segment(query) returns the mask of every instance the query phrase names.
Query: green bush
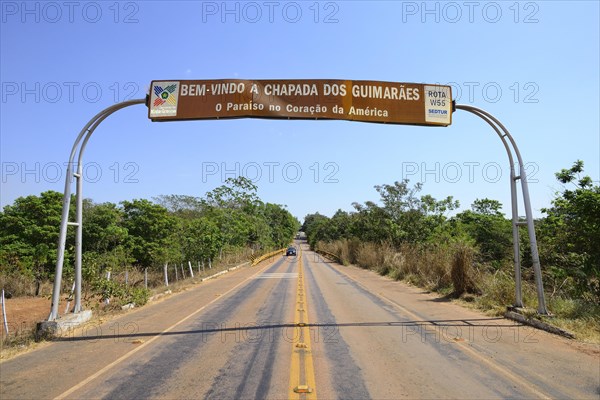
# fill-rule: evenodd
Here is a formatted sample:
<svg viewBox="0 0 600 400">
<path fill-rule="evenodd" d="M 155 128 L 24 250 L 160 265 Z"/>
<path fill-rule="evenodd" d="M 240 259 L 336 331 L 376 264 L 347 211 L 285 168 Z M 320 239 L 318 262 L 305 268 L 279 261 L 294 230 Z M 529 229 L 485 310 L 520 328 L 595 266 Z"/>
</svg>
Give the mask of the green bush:
<svg viewBox="0 0 600 400">
<path fill-rule="evenodd" d="M 105 299 L 123 299 L 126 293 L 126 289 L 123 285 L 116 281 L 103 279 L 99 279 L 92 283 L 94 294 L 100 297 L 100 300 Z"/>
<path fill-rule="evenodd" d="M 129 287 L 126 294 L 124 304 L 133 303 L 137 306 L 141 306 L 145 305 L 148 301 L 150 295 L 150 291 L 143 287 Z"/>
</svg>

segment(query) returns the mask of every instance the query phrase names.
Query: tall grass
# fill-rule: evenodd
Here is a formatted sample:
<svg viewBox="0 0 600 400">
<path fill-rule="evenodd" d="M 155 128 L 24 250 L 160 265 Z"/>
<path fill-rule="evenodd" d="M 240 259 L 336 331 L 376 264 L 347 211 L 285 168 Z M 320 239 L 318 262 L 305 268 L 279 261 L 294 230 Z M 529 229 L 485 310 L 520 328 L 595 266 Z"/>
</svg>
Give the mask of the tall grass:
<svg viewBox="0 0 600 400">
<path fill-rule="evenodd" d="M 315 248 L 334 254 L 339 257 L 345 265 L 352 264 L 365 269 L 373 270 L 380 274 L 453 297 L 460 297 L 471 302 L 477 308 L 494 315 L 503 315 L 507 306 L 514 304 L 515 294 L 514 266 L 509 261 L 486 264 L 478 262 L 478 251 L 471 244 L 463 242 L 440 244 L 425 243 L 417 244 L 406 243 L 396 247 L 388 243 L 362 243 L 357 240 L 340 240 L 328 243 L 319 242 Z M 591 303 L 580 298 L 572 298 L 568 291 L 560 292 L 555 289 L 548 298 L 548 307 L 554 316 L 546 321 L 573 332 L 580 339 L 600 344 L 600 305 Z M 530 307 L 537 307 L 537 294 L 532 274 L 523 270 L 522 294 L 523 302 Z"/>
<path fill-rule="evenodd" d="M 52 283 L 48 281 L 44 281 L 38 282 L 31 276 L 15 273 L 0 273 L 0 288 L 4 289 L 8 296 L 15 297 L 26 297 L 35 296 L 37 291 L 39 296 L 49 296 L 52 291 Z"/>
<path fill-rule="evenodd" d="M 471 264 L 473 257 L 473 250 L 464 245 L 402 244 L 398 249 L 389 243 L 363 243 L 353 240 L 341 240 L 328 243 L 318 242 L 318 248 L 336 255 L 346 264 L 355 264 L 361 268 L 374 270 L 382 275 L 387 275 L 396 280 L 404 280 L 419 286 L 425 287 L 432 290 L 452 289 L 454 270 L 454 277 L 464 282 L 457 292 L 461 293 L 476 290 L 475 277 Z M 455 260 L 455 254 L 460 250 L 461 258 Z"/>
</svg>

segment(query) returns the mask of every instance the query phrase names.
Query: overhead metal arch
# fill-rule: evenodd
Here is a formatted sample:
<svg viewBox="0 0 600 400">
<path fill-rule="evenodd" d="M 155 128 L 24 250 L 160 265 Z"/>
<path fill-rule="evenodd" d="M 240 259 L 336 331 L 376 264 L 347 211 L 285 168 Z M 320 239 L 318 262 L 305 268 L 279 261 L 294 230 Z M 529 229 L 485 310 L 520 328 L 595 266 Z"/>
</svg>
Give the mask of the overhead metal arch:
<svg viewBox="0 0 600 400">
<path fill-rule="evenodd" d="M 97 114 L 86 124 L 77 137 L 73 145 L 68 162 L 63 201 L 63 206 L 58 245 L 58 252 L 53 290 L 51 309 L 48 321 L 54 321 L 59 317 L 58 310 L 61 289 L 66 239 L 68 226 L 76 226 L 75 253 L 75 289 L 73 313 L 78 313 L 82 311 L 81 297 L 82 275 L 82 263 L 83 219 L 82 215 L 83 195 L 83 156 L 89 140 L 95 130 L 108 116 L 121 109 L 131 106 L 141 104 L 149 105 L 149 97 L 122 102 L 108 107 Z M 519 240 L 519 226 L 526 225 L 531 247 L 532 264 L 534 269 L 538 298 L 538 306 L 537 310 L 539 314 L 548 314 L 546 307 L 544 295 L 542 277 L 528 186 L 524 164 L 519 150 L 514 139 L 504 125 L 492 115 L 486 111 L 476 107 L 467 105 L 455 105 L 455 109 L 467 111 L 481 118 L 491 126 L 500 138 L 507 153 L 510 166 L 510 182 L 514 261 L 515 267 L 515 307 L 523 307 L 522 294 L 520 249 Z M 71 185 L 72 177 L 76 178 L 76 219 L 73 223 L 69 221 L 69 214 L 71 198 Z M 526 215 L 526 222 L 519 221 L 518 210 L 517 180 L 521 181 L 522 196 Z M 515 173 L 515 155 L 519 166 L 519 176 Z M 77 170 L 73 173 L 74 161 L 77 154 Z"/>
</svg>

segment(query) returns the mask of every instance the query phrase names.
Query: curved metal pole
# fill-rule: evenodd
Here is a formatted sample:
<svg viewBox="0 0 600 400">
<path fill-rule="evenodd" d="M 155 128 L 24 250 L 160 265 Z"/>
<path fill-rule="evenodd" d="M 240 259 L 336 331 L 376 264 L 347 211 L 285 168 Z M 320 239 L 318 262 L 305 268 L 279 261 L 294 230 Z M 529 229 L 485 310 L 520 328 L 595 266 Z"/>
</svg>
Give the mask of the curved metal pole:
<svg viewBox="0 0 600 400">
<path fill-rule="evenodd" d="M 470 110 L 462 108 L 462 106 L 457 105 L 457 109 L 462 109 L 474 113 L 490 125 L 495 131 L 501 140 L 504 146 L 508 156 L 510 168 L 511 209 L 512 218 L 513 250 L 515 289 L 515 300 L 514 307 L 523 307 L 522 294 L 522 280 L 521 269 L 520 252 L 518 211 L 518 207 L 514 161 L 510 147 L 506 140 L 505 136 L 490 118 L 476 110 Z"/>
<path fill-rule="evenodd" d="M 518 196 L 516 186 L 516 177 L 514 165 L 515 165 L 512 153 L 505 137 L 493 121 L 484 114 L 480 113 L 476 110 L 471 111 L 486 121 L 496 132 L 500 138 L 505 148 L 509 159 L 510 171 L 511 206 L 512 221 L 513 245 L 514 274 L 515 280 L 515 302 L 514 307 L 523 307 L 522 294 L 522 278 L 521 269 L 520 248 L 519 227 L 518 204 Z"/>
<path fill-rule="evenodd" d="M 104 112 L 99 118 L 98 117 L 88 131 L 80 145 L 77 163 L 77 172 L 75 176 L 77 180 L 76 197 L 76 226 L 75 251 L 75 282 L 74 305 L 73 312 L 76 313 L 82 311 L 81 299 L 82 285 L 82 263 L 83 241 L 83 192 L 83 163 L 82 158 L 88 142 L 95 130 L 104 120 L 116 110 L 108 112 Z"/>
<path fill-rule="evenodd" d="M 488 112 L 482 109 L 473 106 L 465 105 L 456 105 L 456 109 L 461 109 L 472 113 L 480 117 L 485 117 L 486 122 L 492 121 L 496 125 L 505 133 L 501 136 L 508 138 L 517 157 L 520 172 L 518 177 L 511 177 L 512 180 L 520 179 L 523 195 L 523 199 L 525 208 L 528 234 L 530 242 L 532 263 L 536 282 L 538 301 L 538 314 L 548 315 L 548 313 L 545 302 L 541 269 L 532 212 L 529 192 L 524 163 L 517 145 L 514 139 L 506 127 L 496 118 Z M 513 224 L 515 223 L 514 214 L 513 216 Z M 511 168 L 514 168 L 511 163 Z"/>
<path fill-rule="evenodd" d="M 79 304 L 75 305 L 76 312 L 80 311 L 81 305 L 80 301 L 81 295 L 81 233 L 82 226 L 81 222 L 82 184 L 82 173 L 81 160 L 83 146 L 79 153 L 79 163 L 77 173 L 73 175 L 73 161 L 79 145 L 83 137 L 87 134 L 84 144 L 88 142 L 87 141 L 100 122 L 113 113 L 123 108 L 138 104 L 145 104 L 146 98 L 127 101 L 110 106 L 98 113 L 86 124 L 77 137 L 73 145 L 70 155 L 67 170 L 63 200 L 63 207 L 58 244 L 58 250 L 56 266 L 51 309 L 48 321 L 54 321 L 58 316 L 58 309 L 64 259 L 64 255 L 66 240 L 71 193 L 71 182 L 72 176 L 75 176 L 78 182 L 77 187 L 78 200 L 77 221 L 73 224 L 78 226 L 78 231 L 76 243 L 76 262 L 79 266 L 76 272 L 76 288 L 79 294 L 78 296 Z"/>
</svg>

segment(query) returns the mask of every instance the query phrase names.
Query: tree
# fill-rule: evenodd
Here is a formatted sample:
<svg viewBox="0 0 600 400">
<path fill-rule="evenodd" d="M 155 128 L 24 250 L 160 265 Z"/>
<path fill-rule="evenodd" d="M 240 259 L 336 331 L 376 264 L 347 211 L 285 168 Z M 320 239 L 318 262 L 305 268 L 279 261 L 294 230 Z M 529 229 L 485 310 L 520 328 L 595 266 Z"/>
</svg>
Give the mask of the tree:
<svg viewBox="0 0 600 400">
<path fill-rule="evenodd" d="M 95 204 L 87 198 L 83 203 L 83 251 L 93 251 L 99 253 L 104 253 L 109 252 L 119 246 L 125 244 L 128 236 L 128 231 L 123 225 L 124 214 L 122 209 L 118 208 L 116 204 L 111 203 Z"/>
<path fill-rule="evenodd" d="M 168 213 L 166 209 L 145 199 L 136 200 L 130 201 L 122 201 L 124 215 L 123 220 L 123 225 L 127 230 L 129 234 L 129 241 L 128 245 L 134 258 L 136 263 L 143 267 L 148 267 L 159 260 L 162 254 L 171 242 L 170 237 L 176 232 L 176 219 Z"/>
<path fill-rule="evenodd" d="M 275 247 L 280 248 L 288 245 L 292 241 L 299 229 L 300 225 L 299 221 L 287 210 L 283 206 L 266 202 L 264 209 L 264 217 L 269 228 L 270 232 L 270 239 Z"/>
<path fill-rule="evenodd" d="M 305 216 L 304 221 L 301 227 L 301 230 L 307 234 L 307 237 L 309 234 L 313 229 L 316 222 L 321 219 L 328 219 L 327 217 L 322 215 L 317 212 L 317 213 L 312 214 L 308 214 Z"/>
<path fill-rule="evenodd" d="M 393 223 L 384 209 L 371 201 L 367 201 L 364 205 L 357 203 L 352 203 L 356 211 L 352 216 L 352 236 L 357 238 L 365 242 L 380 242 L 393 240 L 392 238 L 400 236 L 397 225 Z"/>
<path fill-rule="evenodd" d="M 409 179 L 405 179 L 401 182 L 396 181 L 393 185 L 386 184 L 374 186 L 379 195 L 383 204 L 383 208 L 392 220 L 399 221 L 408 213 L 412 211 L 418 211 L 420 208 L 420 203 L 416 195 L 422 188 L 422 184 L 418 183 L 412 188 L 408 187 Z"/>
<path fill-rule="evenodd" d="M 412 188 L 408 187 L 409 180 L 404 180 L 390 185 L 386 184 L 374 186 L 380 195 L 382 206 L 370 201 L 361 204 L 356 202 L 352 204 L 356 212 L 348 213 L 339 209 L 331 219 L 318 214 L 311 214 L 306 216 L 303 226 L 312 247 L 319 241 L 329 241 L 356 238 L 365 242 L 390 242 L 397 245 L 404 242 L 419 243 L 424 242 L 431 237 L 438 228 L 445 223 L 447 212 L 457 208 L 460 204 L 450 196 L 440 201 L 427 194 L 417 198 L 417 194 L 422 188 L 422 184 L 417 184 Z"/>
<path fill-rule="evenodd" d="M 327 227 L 330 220 L 329 218 L 318 213 L 313 214 L 306 215 L 302 228 L 302 230 L 306 233 L 308 242 L 313 249 L 315 245 L 318 241 L 325 240 L 330 240 L 329 236 L 324 232 Z"/>
<path fill-rule="evenodd" d="M 127 230 L 123 225 L 124 212 L 114 203 L 95 204 L 91 199 L 84 199 L 83 204 L 83 260 L 82 267 L 85 280 L 94 282 L 104 269 L 115 271 L 128 265 L 133 261 L 130 250 L 126 245 L 129 239 Z"/>
<path fill-rule="evenodd" d="M 564 185 L 571 184 L 573 189 L 563 186 L 563 192 L 557 192 L 550 208 L 541 209 L 547 216 L 539 226 L 542 233 L 540 241 L 545 250 L 541 254 L 543 260 L 558 274 L 563 273 L 567 277 L 573 279 L 580 294 L 588 293 L 592 295 L 596 301 L 600 301 L 600 186 L 594 185 L 592 179 L 588 176 L 582 176 L 584 165 L 583 161 L 577 160 L 570 169 L 563 169 L 555 174 L 558 181 Z"/>
<path fill-rule="evenodd" d="M 438 227 L 446 221 L 445 213 L 459 207 L 459 202 L 454 200 L 452 196 L 448 196 L 445 200 L 438 201 L 430 195 L 416 196 L 422 189 L 422 183 L 417 183 L 411 189 L 407 178 L 401 182 L 396 181 L 393 185 L 384 184 L 375 186 L 375 190 L 380 194 L 384 212 L 388 215 L 391 236 L 386 240 L 391 240 L 396 244 L 403 242 L 417 243 L 426 241 Z"/>
<path fill-rule="evenodd" d="M 37 196 L 33 195 L 17 198 L 13 204 L 6 206 L 0 216 L 0 259 L 7 268 L 35 275 L 37 279 L 49 278 L 53 274 L 57 256 L 56 254 L 62 211 L 63 194 L 53 191 L 46 191 Z"/>
<path fill-rule="evenodd" d="M 471 206 L 471 210 L 464 211 L 456 215 L 454 219 L 461 226 L 457 226 L 455 230 L 464 229 L 471 238 L 475 240 L 477 246 L 479 247 L 481 256 L 483 261 L 500 261 L 511 258 L 512 252 L 512 225 L 510 220 L 507 220 L 501 212 L 502 205 L 498 200 L 482 199 L 476 199 Z"/>
<path fill-rule="evenodd" d="M 224 246 L 235 247 L 243 247 L 260 241 L 259 237 L 263 237 L 261 230 L 258 226 L 256 217 L 262 205 L 256 194 L 257 188 L 250 180 L 244 177 L 226 179 L 225 184 L 206 194 L 204 202 L 206 204 L 205 213 L 219 227 L 223 241 L 220 251 L 222 251 Z"/>
<path fill-rule="evenodd" d="M 207 205 L 205 200 L 200 198 L 186 195 L 161 195 L 153 199 L 158 204 L 164 207 L 171 213 L 180 218 L 187 219 L 191 219 L 199 217 L 202 215 Z"/>
<path fill-rule="evenodd" d="M 197 260 L 212 259 L 217 255 L 219 250 L 222 246 L 222 239 L 220 231 L 217 225 L 212 221 L 205 217 L 202 217 L 189 220 L 183 220 L 180 226 L 180 233 L 179 237 L 182 243 L 183 258 L 188 261 Z"/>
<path fill-rule="evenodd" d="M 157 200 L 160 205 L 144 199 L 120 202 L 120 207 L 112 203 L 96 204 L 87 198 L 83 202 L 83 274 L 86 282 L 97 281 L 101 269 L 117 270 L 133 263 L 141 267 L 149 267 L 158 263 L 196 261 L 214 257 L 228 247 L 234 251 L 247 248 L 262 249 L 285 246 L 293 239 L 299 227 L 299 222 L 284 206 L 262 202 L 257 195 L 257 187 L 247 178 L 226 179 L 225 184 L 206 194 L 204 198 L 181 195 L 158 196 Z M 56 250 L 62 211 L 62 194 L 50 191 L 40 195 L 20 198 L 0 212 L 0 256 L 1 274 L 13 273 L 25 275 L 29 279 L 43 280 L 51 277 L 56 261 Z M 71 228 L 67 233 L 65 264 L 67 273 L 72 274 L 71 251 L 73 247 L 75 230 Z M 71 214 L 75 213 L 75 207 L 71 207 Z"/>
<path fill-rule="evenodd" d="M 224 185 L 223 185 L 206 194 L 206 201 L 209 206 L 224 209 L 242 209 L 248 211 L 259 205 L 260 201 L 256 194 L 257 186 L 253 184 L 251 180 L 242 176 L 235 178 L 227 178 Z"/>
<path fill-rule="evenodd" d="M 473 212 L 483 215 L 502 215 L 501 211 L 502 205 L 500 201 L 485 198 L 483 199 L 476 199 L 471 206 Z"/>
</svg>

